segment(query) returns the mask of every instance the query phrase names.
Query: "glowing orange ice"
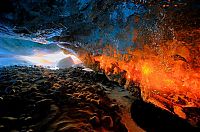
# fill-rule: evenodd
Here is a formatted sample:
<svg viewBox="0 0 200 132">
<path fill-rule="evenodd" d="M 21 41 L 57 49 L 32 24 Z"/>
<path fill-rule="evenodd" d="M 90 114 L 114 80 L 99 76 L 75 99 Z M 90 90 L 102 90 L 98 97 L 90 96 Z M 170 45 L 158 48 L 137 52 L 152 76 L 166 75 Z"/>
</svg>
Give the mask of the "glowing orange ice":
<svg viewBox="0 0 200 132">
<path fill-rule="evenodd" d="M 173 112 L 183 118 L 187 118 L 185 114 L 182 110 L 182 108 L 187 107 L 200 107 L 200 59 L 197 59 L 197 55 L 200 54 L 200 43 L 191 44 L 176 40 L 168 41 L 169 42 L 162 43 L 155 47 L 153 47 L 150 45 L 143 45 L 143 49 L 132 49 L 130 48 L 123 54 L 118 51 L 111 46 L 107 46 L 103 51 L 103 54 L 98 56 L 94 56 L 94 60 L 100 63 L 100 67 L 107 75 L 112 74 L 118 74 L 123 71 L 127 71 L 125 76 L 127 81 L 128 82 L 132 81 L 140 84 L 143 99 L 148 102 L 150 102 L 166 110 Z M 169 108 L 169 107 L 175 109 L 172 111 Z"/>
</svg>

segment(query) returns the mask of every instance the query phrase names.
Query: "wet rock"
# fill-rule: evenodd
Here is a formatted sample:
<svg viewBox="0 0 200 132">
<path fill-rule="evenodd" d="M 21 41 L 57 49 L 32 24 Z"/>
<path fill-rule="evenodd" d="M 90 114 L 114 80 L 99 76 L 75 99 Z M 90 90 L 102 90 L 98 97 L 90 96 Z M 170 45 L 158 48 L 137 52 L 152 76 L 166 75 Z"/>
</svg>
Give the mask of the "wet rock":
<svg viewBox="0 0 200 132">
<path fill-rule="evenodd" d="M 114 128 L 113 127 L 114 124 L 111 116 L 103 116 L 101 119 L 101 121 L 104 127 L 108 129 Z"/>
<path fill-rule="evenodd" d="M 13 87 L 7 87 L 5 90 L 6 95 L 7 94 L 10 94 L 14 92 L 12 88 Z"/>
<path fill-rule="evenodd" d="M 21 116 L 18 121 L 20 125 L 24 125 L 24 126 L 28 125 L 33 121 L 33 117 L 24 115 L 21 115 Z"/>
<path fill-rule="evenodd" d="M 0 114 L 4 117 L 12 117 L 17 119 L 4 119 L 0 118 L 0 124 L 4 126 L 3 131 L 9 131 L 13 130 L 20 131 L 36 131 L 57 130 L 72 131 L 76 130 L 81 131 L 93 131 L 97 127 L 102 127 L 102 123 L 106 121 L 108 125 L 103 127 L 114 131 L 117 128 L 114 128 L 115 124 L 112 120 L 119 116 L 114 112 L 117 112 L 113 101 L 108 99 L 108 98 L 100 84 L 100 82 L 96 80 L 92 72 L 87 73 L 88 78 L 85 78 L 86 72 L 79 68 L 73 68 L 57 70 L 51 70 L 37 67 L 23 67 L 15 66 L 17 67 L 7 68 L 8 71 L 5 71 L 5 74 L 12 71 L 13 74 L 8 75 L 11 76 L 16 74 L 15 79 L 20 80 L 22 82 L 14 85 L 10 85 L 10 89 L 18 90 L 17 92 L 10 94 L 0 93 Z M 11 80 L 9 77 L 5 80 L 0 80 L 0 84 L 7 86 L 9 86 Z M 104 117 L 103 120 L 98 118 L 108 114 L 112 113 L 112 116 Z M 53 77 L 53 79 L 48 80 Z M 63 122 L 59 124 L 58 122 Z M 0 71 L 2 70 L 0 67 Z M 87 80 L 89 77 L 89 81 Z"/>
<path fill-rule="evenodd" d="M 18 119 L 14 117 L 1 117 L 0 119 L 0 123 L 4 125 L 5 126 L 11 126 L 12 127 L 17 125 L 18 121 Z"/>
<path fill-rule="evenodd" d="M 104 93 L 103 89 L 97 89 L 96 93 L 102 96 L 103 95 L 105 95 L 105 91 Z"/>
<path fill-rule="evenodd" d="M 56 83 L 54 83 L 52 87 L 54 89 L 58 89 L 62 86 L 60 84 Z"/>
<path fill-rule="evenodd" d="M 13 121 L 11 122 L 17 121 L 17 118 L 13 117 L 1 117 L 1 120 L 8 121 Z"/>
<path fill-rule="evenodd" d="M 3 97 L 0 97 L 0 102 L 4 101 L 3 100 Z"/>
<path fill-rule="evenodd" d="M 94 127 L 98 127 L 100 125 L 100 121 L 98 117 L 96 116 L 94 116 L 90 118 L 89 121 L 92 125 Z"/>
<path fill-rule="evenodd" d="M 142 100 L 137 100 L 133 102 L 131 106 L 131 115 L 135 122 L 146 131 L 182 131 L 180 130 L 189 131 L 199 131 L 199 128 L 192 127 L 187 121 L 177 116 L 176 115 L 166 111 L 150 103 L 145 102 Z"/>
<path fill-rule="evenodd" d="M 29 90 L 32 92 L 34 92 L 38 91 L 37 87 L 33 87 Z"/>
<path fill-rule="evenodd" d="M 41 106 L 44 105 L 49 105 L 53 103 L 53 100 L 51 99 L 43 99 L 37 102 L 35 103 L 40 106 L 41 104 Z"/>
<path fill-rule="evenodd" d="M 99 98 L 98 100 L 94 99 L 90 99 L 90 102 L 94 104 L 99 105 L 101 104 L 101 100 Z"/>
<path fill-rule="evenodd" d="M 20 85 L 24 82 L 22 80 L 18 80 L 13 84 L 16 85 Z"/>
<path fill-rule="evenodd" d="M 7 131 L 4 125 L 0 125 L 0 131 L 3 131 L 1 132 L 6 131 Z"/>
<path fill-rule="evenodd" d="M 112 110 L 117 111 L 119 110 L 119 106 L 116 104 L 111 104 L 110 107 Z"/>
</svg>

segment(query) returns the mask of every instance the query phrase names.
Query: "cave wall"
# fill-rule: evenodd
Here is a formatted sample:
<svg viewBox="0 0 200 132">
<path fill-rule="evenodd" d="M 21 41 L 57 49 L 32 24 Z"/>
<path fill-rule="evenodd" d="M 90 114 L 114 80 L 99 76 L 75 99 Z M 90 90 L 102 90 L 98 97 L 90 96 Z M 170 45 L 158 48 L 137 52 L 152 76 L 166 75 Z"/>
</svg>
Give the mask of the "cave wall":
<svg viewBox="0 0 200 132">
<path fill-rule="evenodd" d="M 199 11 L 199 4 L 198 0 L 192 0 L 188 2 L 187 0 L 174 0 L 170 1 L 166 0 L 155 0 L 157 1 L 149 0 L 150 1 L 142 0 L 27 0 L 0 0 L 0 19 L 2 23 L 12 26 L 20 27 L 24 27 L 31 32 L 35 32 L 38 30 L 53 28 L 62 28 L 63 30 L 62 34 L 59 38 L 60 41 L 68 41 L 72 42 L 77 41 L 87 44 L 94 44 L 98 43 L 103 44 L 113 44 L 120 48 L 126 47 L 130 45 L 135 44 L 134 39 L 137 34 L 136 30 L 140 30 L 141 32 L 144 28 L 146 32 L 141 34 L 148 36 L 148 35 L 161 30 L 158 26 L 158 24 L 163 26 L 168 31 L 172 28 L 176 27 L 180 29 L 183 27 L 179 25 L 184 25 L 197 26 L 199 19 L 198 15 Z M 156 34 L 158 35 L 153 36 L 158 39 L 164 37 L 163 36 Z M 179 10 L 175 11 L 174 10 L 175 5 L 178 5 Z M 169 32 L 168 36 L 173 37 Z M 137 20 L 141 21 L 138 25 Z M 170 5 L 165 7 L 162 5 Z M 193 18 L 197 18 L 194 21 Z"/>
<path fill-rule="evenodd" d="M 56 28 L 63 28 L 62 38 L 60 36 L 60 41 L 77 41 L 84 43 L 102 43 L 106 44 L 111 43 L 117 45 L 121 43 L 128 45 L 132 44 L 133 31 L 134 25 L 133 18 L 134 20 L 134 15 L 141 14 L 145 11 L 144 6 L 134 4 L 132 1 L 114 0 L 29 0 L 31 1 L 23 0 L 3 0 L 0 2 L 1 8 L 1 22 L 14 26 L 23 27 L 27 28 L 29 31 L 33 32 L 39 29 Z"/>
</svg>

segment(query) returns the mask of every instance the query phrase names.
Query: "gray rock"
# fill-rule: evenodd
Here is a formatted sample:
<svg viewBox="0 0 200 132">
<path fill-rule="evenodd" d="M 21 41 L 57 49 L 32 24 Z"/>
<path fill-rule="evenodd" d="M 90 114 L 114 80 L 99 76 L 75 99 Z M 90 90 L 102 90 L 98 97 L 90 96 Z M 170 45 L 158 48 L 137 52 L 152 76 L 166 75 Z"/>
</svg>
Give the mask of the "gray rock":
<svg viewBox="0 0 200 132">
<path fill-rule="evenodd" d="M 57 65 L 58 68 L 62 69 L 71 67 L 75 64 L 72 58 L 70 57 L 66 57 L 68 58 L 65 58 L 59 61 Z"/>
</svg>

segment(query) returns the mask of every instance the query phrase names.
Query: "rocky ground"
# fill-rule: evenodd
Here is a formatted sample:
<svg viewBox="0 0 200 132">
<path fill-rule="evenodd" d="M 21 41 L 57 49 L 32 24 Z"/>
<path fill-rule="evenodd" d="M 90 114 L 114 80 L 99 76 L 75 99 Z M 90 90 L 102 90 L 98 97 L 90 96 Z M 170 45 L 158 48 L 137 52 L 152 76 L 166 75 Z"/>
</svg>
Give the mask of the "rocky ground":
<svg viewBox="0 0 200 132">
<path fill-rule="evenodd" d="M 21 131 L 19 132 L 32 131 L 40 132 L 49 131 L 67 131 L 71 132 L 75 131 L 88 132 L 96 131 L 101 132 L 124 132 L 128 131 L 133 132 L 154 131 L 178 131 L 182 130 L 193 131 L 199 131 L 199 127 L 192 127 L 187 121 L 180 118 L 175 115 L 161 109 L 143 101 L 138 93 L 139 92 L 136 87 L 134 88 L 136 92 L 129 93 L 116 83 L 108 80 L 106 75 L 91 71 L 87 71 L 82 68 L 74 68 L 54 70 L 33 66 L 34 67 L 14 66 L 0 68 L 0 132 L 9 131 Z M 195 110 L 197 116 L 200 111 Z"/>
<path fill-rule="evenodd" d="M 80 68 L 60 70 L 51 70 L 39 67 L 33 67 L 13 66 L 11 67 L 5 67 L 0 69 L 0 131 L 71 131 L 84 131 L 88 132 L 93 131 L 118 131 L 120 132 L 127 131 L 126 127 L 121 122 L 120 111 L 119 106 L 116 102 L 116 100 L 109 99 L 105 91 L 105 88 L 112 88 L 112 85 L 103 74 L 97 74 L 94 72 L 85 71 Z"/>
</svg>

